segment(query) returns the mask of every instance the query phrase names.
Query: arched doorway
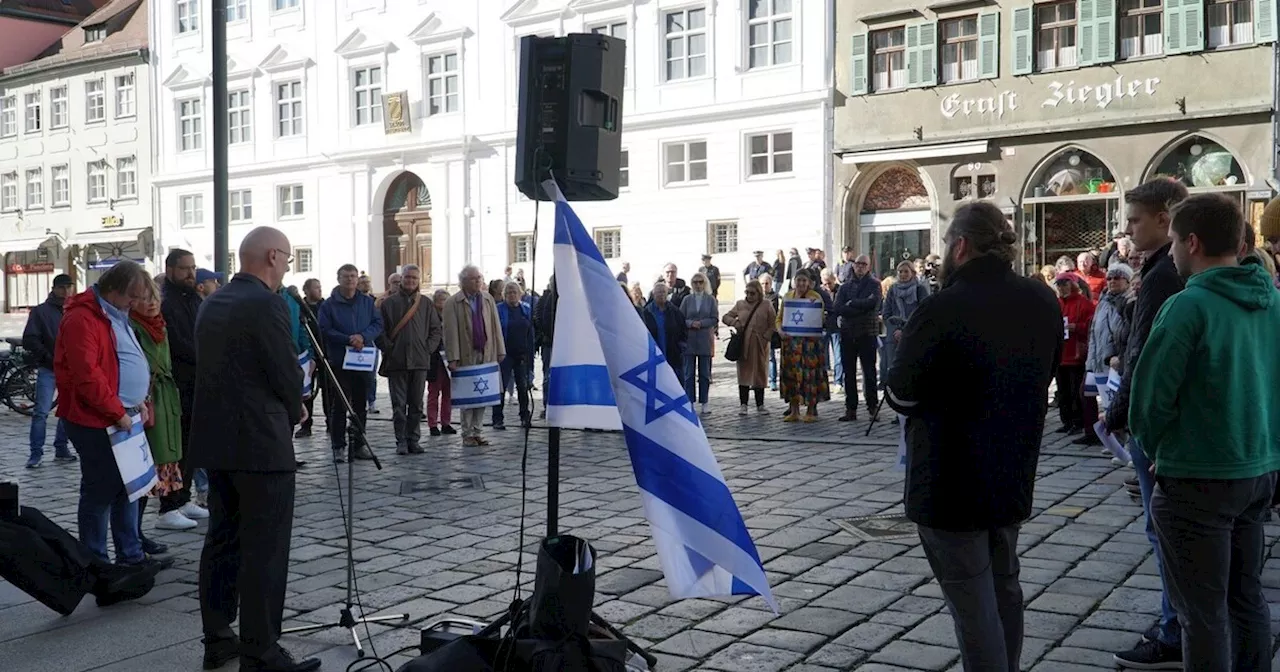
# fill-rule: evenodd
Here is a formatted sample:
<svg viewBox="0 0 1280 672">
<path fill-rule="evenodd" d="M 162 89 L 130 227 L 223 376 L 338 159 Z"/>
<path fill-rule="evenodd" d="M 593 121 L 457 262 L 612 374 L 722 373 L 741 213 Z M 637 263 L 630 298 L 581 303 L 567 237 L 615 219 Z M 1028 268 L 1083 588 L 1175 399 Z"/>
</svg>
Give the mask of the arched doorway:
<svg viewBox="0 0 1280 672">
<path fill-rule="evenodd" d="M 1119 189 L 1112 172 L 1098 157 L 1078 147 L 1067 147 L 1047 158 L 1025 186 L 1023 222 L 1027 230 L 1024 239 L 1024 274 L 1031 275 L 1044 265 L 1053 263 L 1060 257 L 1068 257 L 1074 261 L 1079 253 L 1106 247 L 1121 219 Z"/>
<path fill-rule="evenodd" d="M 863 200 L 859 216 L 859 250 L 871 258 L 873 271 L 879 278 L 890 272 L 902 261 L 925 257 L 931 253 L 932 211 L 932 200 L 918 172 L 906 166 L 893 166 L 884 171 L 872 181 Z"/>
<path fill-rule="evenodd" d="M 383 210 L 384 266 L 389 274 L 406 265 L 413 264 L 420 267 L 423 287 L 428 287 L 432 284 L 431 261 L 432 226 L 430 214 L 431 204 L 430 195 L 421 179 L 413 173 L 407 171 L 396 177 L 388 190 Z"/>
</svg>

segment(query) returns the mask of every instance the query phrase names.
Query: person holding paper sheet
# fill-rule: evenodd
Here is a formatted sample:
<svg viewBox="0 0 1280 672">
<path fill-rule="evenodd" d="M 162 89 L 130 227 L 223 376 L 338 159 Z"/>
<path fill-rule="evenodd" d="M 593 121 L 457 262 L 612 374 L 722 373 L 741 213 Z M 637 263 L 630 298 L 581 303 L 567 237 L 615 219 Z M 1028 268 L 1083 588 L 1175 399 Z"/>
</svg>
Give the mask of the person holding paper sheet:
<svg viewBox="0 0 1280 672">
<path fill-rule="evenodd" d="M 135 417 L 143 417 L 150 383 L 150 372 L 143 352 L 129 323 L 129 309 L 134 302 L 145 299 L 150 278 L 139 264 L 125 259 L 103 273 L 94 287 L 67 300 L 54 353 L 54 368 L 59 401 L 57 415 L 65 421 L 68 438 L 80 455 L 81 478 L 78 514 L 80 540 L 101 560 L 108 561 L 107 534 L 110 523 L 117 563 L 136 564 L 146 560 L 139 538 L 137 501 L 131 500 L 112 447 L 112 433 L 131 430 Z"/>
<path fill-rule="evenodd" d="M 784 422 L 801 422 L 799 410 L 802 404 L 807 410 L 802 422 L 814 422 L 818 421 L 817 404 L 830 399 L 829 382 L 825 363 L 820 329 L 811 336 L 782 334 L 781 361 L 779 365 L 780 395 L 788 404 L 788 413 L 783 417 Z M 784 307 L 778 313 L 775 326 L 783 332 L 783 319 L 795 316 L 788 316 L 785 304 L 786 300 L 798 300 L 821 306 L 823 297 L 813 288 L 818 272 L 801 269 L 793 278 L 793 289 L 784 296 Z"/>
<path fill-rule="evenodd" d="M 444 312 L 444 335 L 449 371 L 455 371 L 461 366 L 501 363 L 506 353 L 504 340 L 495 302 L 485 288 L 482 274 L 478 267 L 468 264 L 460 272 L 458 277 L 460 290 L 446 301 Z M 464 447 L 490 445 L 481 435 L 484 407 L 460 409 Z"/>
<path fill-rule="evenodd" d="M 1064 344 L 1061 361 L 1057 373 L 1058 408 L 1062 425 L 1057 431 L 1066 434 L 1072 434 L 1082 430 L 1089 443 L 1098 442 L 1092 426 L 1096 418 L 1089 418 L 1084 403 L 1084 390 L 1089 331 L 1095 310 L 1092 302 L 1082 291 L 1079 285 L 1079 276 L 1075 273 L 1060 273 L 1055 280 L 1055 288 L 1058 293 L 1064 328 Z"/>
<path fill-rule="evenodd" d="M 335 383 L 348 398 L 355 412 L 359 425 L 348 426 L 347 408 L 338 400 L 330 404 L 331 413 L 327 423 L 334 462 L 342 463 L 347 459 L 347 445 L 351 445 L 351 459 L 372 459 L 372 454 L 362 441 L 358 430 L 366 425 L 368 407 L 366 403 L 370 384 L 369 371 L 354 370 L 343 367 L 349 349 L 361 352 L 372 347 L 385 326 L 372 296 L 357 289 L 360 276 L 357 266 L 346 264 L 338 268 L 338 285 L 324 303 L 317 317 L 326 346 L 326 354 L 336 377 Z"/>
<path fill-rule="evenodd" d="M 1272 345 L 1280 327 L 1280 297 L 1267 270 L 1253 259 L 1238 263 L 1245 221 L 1238 204 L 1218 194 L 1191 195 L 1171 211 L 1170 254 L 1179 273 L 1188 279 L 1185 290 L 1167 300 L 1158 313 L 1132 375 L 1129 419 L 1133 434 L 1152 466 L 1156 483 L 1150 501 L 1150 512 L 1164 563 L 1165 586 L 1182 626 L 1182 661 L 1186 669 L 1201 672 L 1271 669 L 1272 635 L 1262 574 L 1267 552 L 1265 526 L 1280 464 L 1280 395 L 1274 382 L 1280 378 L 1280 356 Z"/>
<path fill-rule="evenodd" d="M 896 359 L 890 369 L 885 401 L 905 418 L 906 455 L 905 514 L 916 523 L 927 560 L 938 580 L 955 629 L 966 672 L 1017 672 L 1023 639 L 1023 600 L 1017 553 L 1019 525 L 1031 515 L 1039 451 L 1047 406 L 1047 390 L 1063 349 L 1061 312 L 1052 292 L 1039 279 L 1018 277 L 1012 270 L 1018 238 L 997 206 L 983 201 L 959 207 L 943 239 L 947 247 L 940 280 L 944 288 L 922 301 L 903 329 Z M 964 394 L 957 394 L 956 381 L 964 381 Z"/>
<path fill-rule="evenodd" d="M 1125 324 L 1125 306 L 1133 299 L 1129 289 L 1133 271 L 1125 264 L 1117 264 L 1106 270 L 1106 286 L 1098 301 L 1090 328 L 1086 361 L 1086 375 L 1101 376 L 1105 377 L 1111 368 L 1111 360 L 1120 354 L 1127 328 Z M 1091 445 L 1093 435 L 1086 431 L 1085 436 L 1072 442 L 1077 445 Z M 1097 397 L 1088 397 L 1083 400 L 1086 405 L 1094 405 L 1092 416 L 1096 417 Z"/>
</svg>

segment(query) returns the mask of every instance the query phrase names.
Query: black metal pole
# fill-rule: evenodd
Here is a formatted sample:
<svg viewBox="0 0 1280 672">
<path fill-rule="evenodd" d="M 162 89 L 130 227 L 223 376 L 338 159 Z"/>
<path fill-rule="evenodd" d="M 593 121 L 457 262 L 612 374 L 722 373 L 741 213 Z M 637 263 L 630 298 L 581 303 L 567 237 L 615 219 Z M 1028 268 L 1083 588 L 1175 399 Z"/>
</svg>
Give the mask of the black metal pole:
<svg viewBox="0 0 1280 672">
<path fill-rule="evenodd" d="M 216 1 L 208 3 L 211 7 L 212 62 L 212 104 L 211 108 L 213 135 L 212 139 L 213 161 L 213 221 L 214 265 L 215 272 L 229 273 L 229 253 L 228 230 L 229 219 L 228 204 L 228 146 L 229 142 L 228 115 L 226 16 L 226 2 Z"/>
<path fill-rule="evenodd" d="M 546 534 L 548 538 L 558 536 L 559 467 L 561 428 L 557 427 L 550 427 L 548 434 L 548 453 L 547 476 L 548 481 L 547 504 L 547 517 Z"/>
</svg>

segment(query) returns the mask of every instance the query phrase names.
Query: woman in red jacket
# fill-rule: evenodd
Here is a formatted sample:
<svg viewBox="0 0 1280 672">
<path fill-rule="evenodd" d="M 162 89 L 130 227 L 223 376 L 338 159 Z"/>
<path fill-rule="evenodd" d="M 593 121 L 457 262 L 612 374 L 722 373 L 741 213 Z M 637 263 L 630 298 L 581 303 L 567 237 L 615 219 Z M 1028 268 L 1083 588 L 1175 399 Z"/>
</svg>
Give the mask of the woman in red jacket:
<svg viewBox="0 0 1280 672">
<path fill-rule="evenodd" d="M 1057 432 L 1071 434 L 1083 429 L 1086 436 L 1093 432 L 1092 423 L 1086 423 L 1083 389 L 1088 349 L 1088 337 L 1095 308 L 1093 302 L 1080 291 L 1078 275 L 1072 273 L 1059 273 L 1055 279 L 1055 288 L 1058 293 L 1064 324 L 1064 340 L 1060 362 L 1056 377 L 1058 405 L 1062 426 Z"/>
</svg>

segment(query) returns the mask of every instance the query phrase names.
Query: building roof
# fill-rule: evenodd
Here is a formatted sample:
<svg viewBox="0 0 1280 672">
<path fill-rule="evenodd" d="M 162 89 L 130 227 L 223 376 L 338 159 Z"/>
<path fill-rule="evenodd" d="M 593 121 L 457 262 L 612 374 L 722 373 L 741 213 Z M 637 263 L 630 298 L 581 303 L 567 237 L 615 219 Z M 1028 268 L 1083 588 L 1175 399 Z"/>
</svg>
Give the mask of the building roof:
<svg viewBox="0 0 1280 672">
<path fill-rule="evenodd" d="M 76 25 L 95 12 L 109 4 L 111 0 L 0 0 L 0 16 L 8 16 Z"/>
<path fill-rule="evenodd" d="M 0 76 L 4 78 L 33 73 L 61 66 L 99 60 L 146 49 L 148 45 L 148 0 L 91 0 L 105 3 L 82 20 L 36 58 L 29 62 L 5 68 Z M 86 28 L 105 28 L 105 38 L 94 42 L 86 42 Z M 59 3 L 64 0 L 41 0 L 47 3 Z M 82 0 L 67 0 L 74 3 Z"/>
</svg>

